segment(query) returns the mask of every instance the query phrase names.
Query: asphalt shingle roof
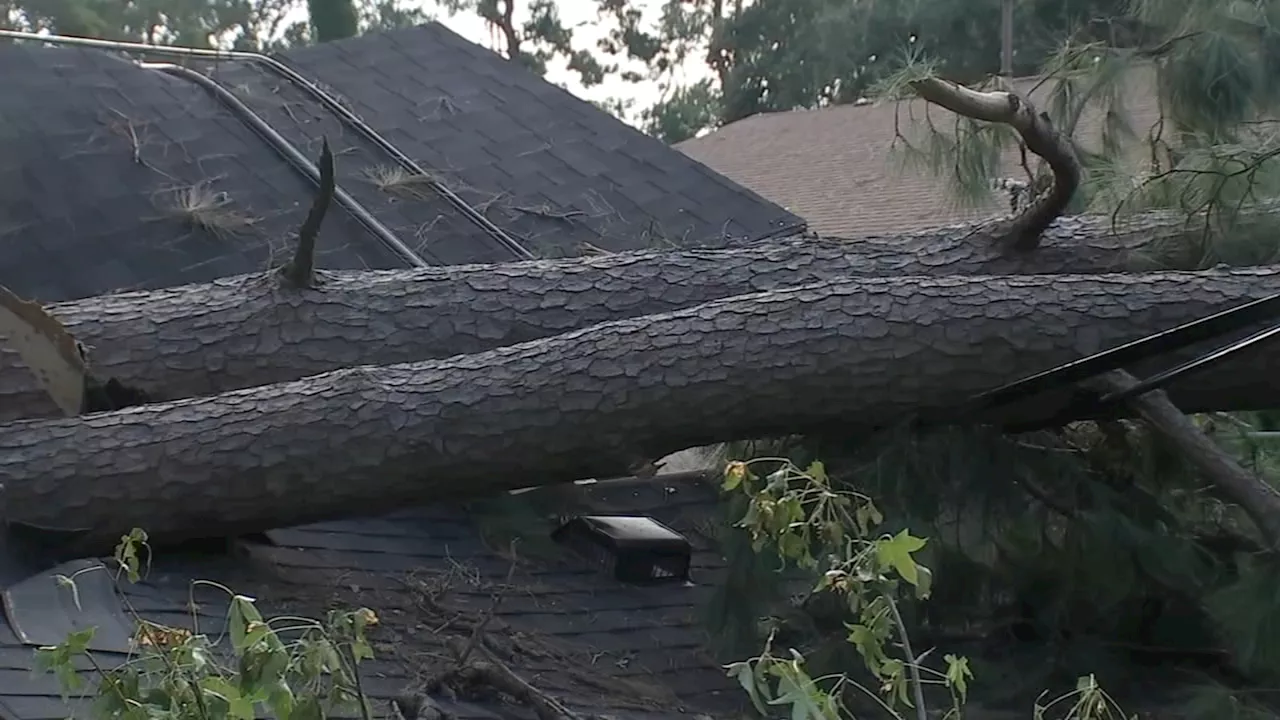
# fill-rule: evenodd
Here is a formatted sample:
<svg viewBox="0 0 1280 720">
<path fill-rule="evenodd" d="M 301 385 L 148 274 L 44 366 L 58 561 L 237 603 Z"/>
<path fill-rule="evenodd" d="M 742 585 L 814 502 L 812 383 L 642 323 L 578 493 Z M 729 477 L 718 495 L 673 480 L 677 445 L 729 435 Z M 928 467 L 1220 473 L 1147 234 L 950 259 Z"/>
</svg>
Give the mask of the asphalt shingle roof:
<svg viewBox="0 0 1280 720">
<path fill-rule="evenodd" d="M 266 268 L 303 218 L 314 187 L 202 88 L 154 71 L 141 70 L 123 59 L 98 51 L 0 45 L 0 281 L 20 295 L 47 301 L 80 298 L 122 289 L 150 288 L 196 282 Z M 399 260 L 345 215 L 335 211 L 321 230 L 319 263 L 328 269 L 397 268 Z M 211 192 L 225 192 L 234 209 L 262 220 L 243 234 L 218 236 L 189 225 L 190 216 L 177 211 L 184 188 L 203 182 Z"/>
<path fill-rule="evenodd" d="M 218 635 L 225 622 L 226 595 L 208 586 L 191 588 L 191 579 L 215 581 L 259 600 L 265 614 L 319 617 L 330 607 L 368 606 L 379 614 L 380 624 L 369 634 L 377 657 L 363 665 L 363 687 L 378 708 L 448 667 L 445 637 L 468 634 L 466 626 L 451 627 L 461 613 L 485 614 L 493 605 L 493 593 L 500 587 L 504 597 L 486 633 L 505 663 L 540 688 L 577 710 L 620 718 L 654 718 L 686 713 L 730 714 L 742 709 L 743 698 L 704 649 L 701 615 L 723 572 L 723 560 L 702 532 L 718 512 L 715 487 L 703 483 L 665 484 L 625 482 L 582 488 L 579 501 L 595 511 L 647 514 L 688 536 L 695 548 L 691 585 L 627 586 L 616 582 L 573 553 L 529 552 L 506 586 L 510 563 L 486 543 L 474 506 L 412 510 L 381 518 L 326 523 L 270 532 L 271 542 L 242 542 L 235 554 L 160 551 L 144 583 L 122 586 L 131 604 L 149 621 Z M 17 639 L 7 611 L 0 615 L 0 715 L 7 706 L 16 720 L 61 720 L 85 706 L 86 698 L 63 699 L 55 676 L 34 672 L 34 648 Z M 481 720 L 529 715 L 520 707 L 479 698 L 434 698 L 457 718 Z M 0 579 L 6 587 L 41 574 L 54 583 L 40 561 L 27 561 L 11 546 Z M 123 654 L 98 653 L 99 664 L 110 669 L 124 660 Z M 81 600 L 89 610 L 102 609 L 86 589 Z M 422 600 L 424 590 L 434 594 L 434 610 Z M 188 597 L 194 591 L 195 623 Z M 61 610 L 74 613 L 68 602 Z"/>
<path fill-rule="evenodd" d="M 913 125 L 927 118 L 944 131 L 950 131 L 953 114 L 915 99 L 908 102 L 834 106 L 820 109 L 757 114 L 674 146 L 680 151 L 804 218 L 810 230 L 822 236 L 851 238 L 902 233 L 985 219 L 1008 212 L 1008 200 L 994 192 L 989 203 L 965 207 L 954 200 L 946 179 L 917 168 L 904 166 L 892 148 L 897 130 L 914 142 L 921 138 Z M 1133 129 L 1141 135 L 1147 133 L 1160 116 L 1152 76 L 1148 71 L 1134 71 L 1120 91 Z M 1094 105 L 1082 115 L 1076 137 L 1093 149 L 1102 129 L 1103 114 Z M 1033 78 L 1015 79 L 1015 86 L 1042 107 L 1049 86 Z M 1020 154 L 1010 150 L 1003 158 L 1004 176 L 1024 180 Z"/>
<path fill-rule="evenodd" d="M 312 184 L 214 95 L 191 81 L 138 66 L 117 54 L 93 49 L 0 44 L 0 282 L 21 295 L 49 302 L 127 289 L 163 287 L 254 271 L 282 262 L 314 192 Z M 537 255 L 556 256 L 673 244 L 718 246 L 796 231 L 801 220 L 589 105 L 435 25 L 295 50 L 282 59 L 336 95 L 375 129 Z M 369 605 L 384 618 L 373 638 L 379 658 L 365 666 L 365 689 L 380 704 L 421 680 L 441 639 L 411 590 L 416 579 L 466 571 L 448 598 L 459 606 L 487 605 L 508 564 L 489 549 L 466 508 L 443 507 L 272 532 L 272 542 L 244 540 L 237 555 L 161 547 L 146 582 L 125 588 L 130 601 L 147 620 L 190 628 L 189 583 L 206 578 L 260 598 L 266 612 L 320 615 L 333 603 Z M 522 565 L 497 621 L 513 667 L 573 706 L 625 718 L 737 710 L 742 698 L 705 653 L 697 616 L 721 569 L 722 558 L 695 536 L 695 585 L 640 589 L 623 586 L 571 557 Z M 443 264 L 508 260 L 511 253 L 455 208 L 414 183 L 388 194 L 369 180 L 393 165 L 390 157 L 296 88 L 250 62 L 185 63 L 215 79 L 308 156 L 315 158 L 325 136 L 337 155 L 339 185 L 428 260 Z M 84 709 L 81 698 L 66 702 L 52 676 L 33 674 L 33 647 L 17 638 L 9 609 L 0 614 L 0 720 L 59 720 Z M 592 503 L 598 510 L 653 515 L 679 530 L 690 530 L 716 509 L 714 488 L 672 493 L 656 482 L 624 489 L 601 485 Z M 319 263 L 328 269 L 401 268 L 406 262 L 335 204 L 321 232 Z M 205 184 L 212 198 L 255 220 L 235 234 L 209 232 L 172 209 L 182 189 Z M 52 560 L 12 533 L 0 533 L 0 584 L 52 582 Z M 527 717 L 531 714 L 507 704 L 464 699 L 443 702 L 459 718 Z M 201 630 L 220 627 L 227 599 L 205 589 L 196 596 Z M 64 607 L 21 622 L 57 620 Z"/>
<path fill-rule="evenodd" d="M 0 44 L 0 279 L 18 294 L 50 300 L 200 281 L 264 268 L 285 250 L 313 195 L 313 185 L 222 101 L 192 81 L 139 67 L 118 54 L 99 49 Z M 336 96 L 377 132 L 539 257 L 663 246 L 721 246 L 797 230 L 799 219 L 577 98 L 434 23 L 421 27 L 294 50 L 280 59 Z M 509 250 L 422 183 L 401 182 L 389 193 L 372 180 L 397 167 L 392 158 L 296 86 L 251 61 L 184 61 L 213 78 L 311 159 L 318 156 L 321 137 L 328 137 L 337 157 L 339 184 L 432 265 L 515 260 Z M 333 269 L 402 267 L 406 263 L 336 206 L 321 235 L 322 266 Z M 191 215 L 173 209 L 184 189 L 195 185 L 223 194 L 229 207 L 258 221 L 240 234 L 224 237 L 189 227 Z"/>
</svg>

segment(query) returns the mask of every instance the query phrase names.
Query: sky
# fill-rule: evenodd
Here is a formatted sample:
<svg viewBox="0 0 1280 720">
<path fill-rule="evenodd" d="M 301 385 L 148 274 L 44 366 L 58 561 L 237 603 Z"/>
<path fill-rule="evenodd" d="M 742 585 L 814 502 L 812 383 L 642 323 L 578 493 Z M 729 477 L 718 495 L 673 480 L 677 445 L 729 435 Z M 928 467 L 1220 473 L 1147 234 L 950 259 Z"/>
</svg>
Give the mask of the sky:
<svg viewBox="0 0 1280 720">
<path fill-rule="evenodd" d="M 631 83 L 624 81 L 615 74 L 607 78 L 600 86 L 585 89 L 578 80 L 577 74 L 566 70 L 563 60 L 548 67 L 547 79 L 561 85 L 574 94 L 588 100 L 601 101 L 613 98 L 621 98 L 635 101 L 627 119 L 633 120 L 636 112 L 651 105 L 661 98 L 661 89 L 656 82 Z M 575 48 L 594 48 L 597 40 L 607 33 L 608 27 L 598 20 L 595 0 L 560 0 L 558 6 L 562 22 L 573 31 Z M 427 0 L 424 4 L 440 22 L 469 40 L 488 48 L 497 49 L 501 47 L 496 38 L 491 36 L 484 21 L 473 13 L 461 13 L 451 17 L 445 12 L 436 10 L 435 4 Z M 676 74 L 676 83 L 696 81 L 709 71 L 694 60 Z M 661 0 L 632 0 L 633 6 L 642 9 L 645 22 L 656 22 L 660 12 Z M 517 24 L 523 22 L 522 12 L 524 3 L 518 2 L 515 17 Z M 636 63 L 630 66 L 624 65 L 623 69 L 633 69 L 643 73 L 645 69 L 642 64 Z"/>
</svg>

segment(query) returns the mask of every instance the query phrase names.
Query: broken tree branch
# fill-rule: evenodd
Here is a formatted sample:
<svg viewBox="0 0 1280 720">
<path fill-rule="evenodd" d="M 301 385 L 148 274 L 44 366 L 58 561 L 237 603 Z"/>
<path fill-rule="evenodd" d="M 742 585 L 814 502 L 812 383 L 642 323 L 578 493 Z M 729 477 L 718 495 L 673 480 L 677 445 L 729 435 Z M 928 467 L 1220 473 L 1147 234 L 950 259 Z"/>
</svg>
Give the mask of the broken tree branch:
<svg viewBox="0 0 1280 720">
<path fill-rule="evenodd" d="M 459 659 L 460 667 L 433 681 L 434 685 L 448 685 L 459 682 L 485 685 L 509 696 L 533 710 L 540 720 L 580 720 L 580 716 L 559 701 L 528 683 L 493 655 L 481 649 L 484 659 L 464 663 Z M 464 650 L 460 638 L 451 638 L 447 644 L 457 658 Z"/>
<path fill-rule="evenodd" d="M 1082 168 L 1071 140 L 1054 129 L 1048 115 L 1037 111 L 1028 99 L 1010 91 L 980 92 L 947 80 L 932 77 L 915 81 L 910 84 L 922 98 L 960 115 L 983 121 L 1009 125 L 1017 132 L 1029 150 L 1046 161 L 1053 172 L 1054 181 L 1049 192 L 1036 199 L 1021 213 L 1010 221 L 1008 234 L 1009 248 L 1021 252 L 1037 249 L 1042 233 L 1065 211 L 1081 182 Z"/>
<path fill-rule="evenodd" d="M 484 633 L 497 614 L 504 597 L 504 592 L 511 589 L 514 576 L 518 563 L 518 556 L 515 549 L 518 540 L 514 539 L 509 543 L 510 563 L 503 586 L 495 589 L 491 596 L 491 604 L 484 616 L 480 619 L 472 629 L 469 641 L 460 651 L 455 647 L 455 655 L 459 666 L 465 666 L 472 653 L 476 648 L 478 643 L 482 642 Z"/>
<path fill-rule="evenodd" d="M 320 175 L 318 191 L 308 214 L 299 230 L 297 247 L 291 261 L 282 269 L 282 273 L 288 282 L 296 288 L 312 288 L 314 283 L 315 250 L 317 237 L 324 218 L 332 201 L 336 188 L 334 157 L 327 143 L 326 137 L 322 141 L 322 147 L 319 165 Z"/>
<path fill-rule="evenodd" d="M 1280 493 L 1263 479 L 1256 476 L 1243 467 L 1227 452 L 1220 447 L 1174 404 L 1164 391 L 1154 391 L 1129 399 L 1128 404 L 1173 447 L 1178 449 L 1189 464 L 1198 470 L 1205 480 L 1217 487 L 1225 498 L 1236 505 L 1251 518 L 1270 550 L 1280 551 Z M 1125 391 L 1137 385 L 1139 381 L 1126 371 L 1114 371 L 1099 378 L 1092 384 L 1106 392 Z"/>
<path fill-rule="evenodd" d="M 579 478 L 620 476 L 633 460 L 723 441 L 850 426 L 851 417 L 887 422 L 923 410 L 950 407 L 978 393 L 1091 353 L 1279 292 L 1280 270 L 1259 269 L 1139 275 L 1030 277 L 862 278 L 727 299 L 660 315 L 617 321 L 486 352 L 389 367 L 354 367 L 289 383 L 65 419 L 21 421 L 0 426 L 0 477 L 5 478 L 8 517 L 35 528 L 62 528 L 76 553 L 108 552 L 123 532 L 142 526 L 156 542 L 250 532 Z M 1280 406 L 1273 350 L 1226 361 L 1170 395 L 1187 411 Z M 1018 423 L 1053 415 L 1070 397 L 1069 389 L 1022 408 Z"/>
<path fill-rule="evenodd" d="M 12 349 L 30 371 L 32 380 L 65 415 L 73 416 L 83 412 L 87 378 L 83 348 L 62 325 L 39 304 L 22 300 L 5 287 L 0 285 L 0 336 L 6 337 Z"/>
<path fill-rule="evenodd" d="M 194 397 L 289 380 L 360 364 L 393 364 L 488 350 L 607 321 L 669 311 L 721 298 L 848 276 L 947 275 L 988 275 L 1061 272 L 1098 273 L 1130 268 L 1135 255 L 1197 235 L 1178 214 L 1149 214 L 1123 222 L 1112 230 L 1109 218 L 1063 217 L 1046 232 L 1044 245 L 1034 254 L 1004 257 L 994 241 L 992 225 L 963 226 L 912 235 L 845 241 L 791 239 L 726 250 L 624 253 L 584 259 L 422 269 L 401 272 L 329 273 L 323 288 L 282 294 L 273 278 L 242 276 L 200 285 L 100 297 L 52 305 L 47 309 L 89 348 L 96 375 L 162 400 Z M 54 414 L 43 391 L 16 355 L 0 346 L 0 422 Z"/>
</svg>

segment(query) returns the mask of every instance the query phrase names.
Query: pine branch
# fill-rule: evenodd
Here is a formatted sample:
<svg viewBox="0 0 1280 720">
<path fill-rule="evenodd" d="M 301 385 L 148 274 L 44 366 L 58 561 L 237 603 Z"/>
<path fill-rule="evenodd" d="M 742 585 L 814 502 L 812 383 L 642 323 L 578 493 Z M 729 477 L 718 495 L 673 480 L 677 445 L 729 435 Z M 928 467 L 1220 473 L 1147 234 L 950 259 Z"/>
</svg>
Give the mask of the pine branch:
<svg viewBox="0 0 1280 720">
<path fill-rule="evenodd" d="M 1041 235 L 1065 210 L 1080 184 L 1083 173 L 1079 159 L 1070 140 L 1055 130 L 1047 114 L 1040 112 L 1025 98 L 1011 91 L 979 92 L 953 82 L 933 77 L 912 80 L 911 85 L 923 99 L 963 116 L 978 120 L 1009 125 L 1018 133 L 1029 150 L 1045 160 L 1054 173 L 1054 183 L 1049 192 L 1036 199 L 1022 213 L 1011 220 L 1007 232 L 1010 248 L 1019 251 L 1028 251 L 1038 247 Z"/>
<path fill-rule="evenodd" d="M 336 188 L 334 159 L 326 139 L 322 141 L 322 149 L 319 166 L 320 176 L 318 192 L 306 218 L 299 230 L 297 247 L 293 259 L 283 269 L 283 273 L 288 282 L 298 288 L 311 288 L 314 282 L 314 272 L 316 239 L 323 220 L 335 193 Z"/>
<path fill-rule="evenodd" d="M 1272 551 L 1280 551 L 1280 493 L 1264 480 L 1245 469 L 1227 452 L 1219 446 L 1172 403 L 1163 391 L 1157 390 L 1131 399 L 1127 402 L 1156 432 L 1181 452 L 1186 461 L 1251 518 Z M 1124 371 L 1113 371 L 1090 383 L 1106 392 L 1115 392 L 1129 389 L 1137 384 L 1136 378 Z"/>
</svg>

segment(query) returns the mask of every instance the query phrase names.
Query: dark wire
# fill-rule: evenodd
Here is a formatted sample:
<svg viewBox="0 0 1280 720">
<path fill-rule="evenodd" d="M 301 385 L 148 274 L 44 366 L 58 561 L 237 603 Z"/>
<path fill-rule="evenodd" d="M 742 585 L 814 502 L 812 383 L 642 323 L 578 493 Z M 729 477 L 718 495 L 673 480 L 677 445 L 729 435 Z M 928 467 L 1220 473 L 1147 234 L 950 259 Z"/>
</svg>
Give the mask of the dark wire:
<svg viewBox="0 0 1280 720">
<path fill-rule="evenodd" d="M 993 410 L 1050 390 L 1069 385 L 1164 354 L 1175 352 L 1194 344 L 1216 338 L 1265 320 L 1276 321 L 1280 311 L 1280 294 L 1275 294 L 1146 337 L 1025 378 L 976 396 L 966 403 L 964 410 L 966 414 Z M 1161 387 L 1178 378 L 1203 369 L 1233 354 L 1280 334 L 1280 324 L 1157 375 L 1123 392 L 1112 393 L 1089 403 L 1113 404 Z M 1078 412 L 1080 408 L 1074 405 L 1071 412 Z"/>
</svg>

